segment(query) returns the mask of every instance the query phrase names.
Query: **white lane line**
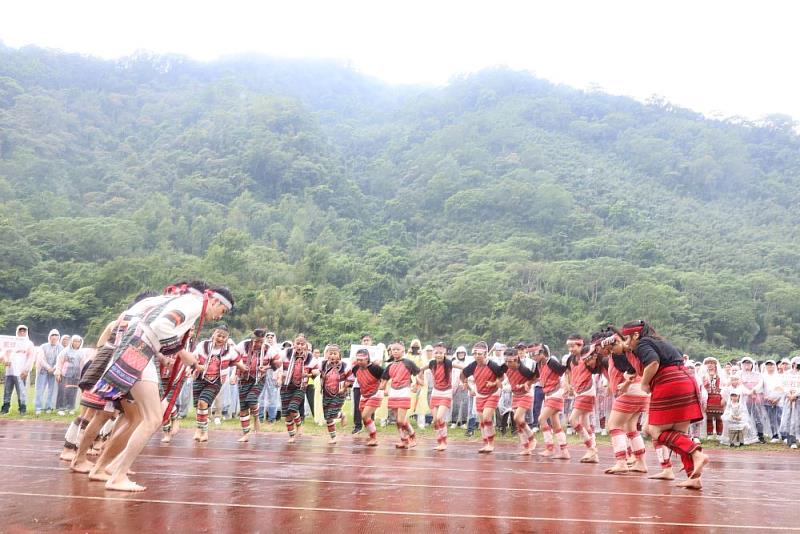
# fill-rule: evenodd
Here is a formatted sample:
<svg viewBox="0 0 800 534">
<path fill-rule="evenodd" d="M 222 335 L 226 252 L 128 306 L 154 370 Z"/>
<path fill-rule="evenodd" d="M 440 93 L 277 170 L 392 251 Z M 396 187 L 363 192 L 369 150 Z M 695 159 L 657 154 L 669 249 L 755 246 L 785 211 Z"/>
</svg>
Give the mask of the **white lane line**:
<svg viewBox="0 0 800 534">
<path fill-rule="evenodd" d="M 290 506 L 259 504 L 247 504 L 205 501 L 201 502 L 157 499 L 148 499 L 133 497 L 106 497 L 23 492 L 0 491 L 0 495 L 15 496 L 114 502 L 192 506 L 272 510 L 286 510 L 312 512 L 398 516 L 405 517 L 438 517 L 456 520 L 475 519 L 569 523 L 632 525 L 675 527 L 719 528 L 730 529 L 746 529 L 752 531 L 777 530 L 782 531 L 796 531 L 800 529 L 781 526 L 761 526 L 726 524 L 647 521 L 633 521 L 602 519 L 588 519 L 536 516 L 520 516 L 423 512 L 407 512 L 387 510 Z"/>
<path fill-rule="evenodd" d="M 494 492 L 502 491 L 538 494 L 560 494 L 640 497 L 725 500 L 746 502 L 755 500 L 759 505 L 776 504 L 784 505 L 797 502 L 793 499 L 778 499 L 771 497 L 765 502 L 765 497 L 743 497 L 712 495 L 705 495 L 695 492 L 688 492 L 679 494 L 607 491 L 603 490 L 576 490 L 508 487 L 431 484 L 392 482 L 384 481 L 376 482 L 352 480 L 347 481 L 326 479 L 291 477 L 263 476 L 174 472 L 159 470 L 161 471 L 137 471 L 137 475 L 148 475 L 156 477 L 170 477 L 224 479 L 262 481 L 272 481 L 294 483 L 311 483 L 336 485 L 410 488 L 419 488 L 453 490 L 487 491 Z M 19 465 L 13 464 L 0 464 L 1 467 L 20 469 L 62 471 L 69 472 L 69 468 L 63 467 Z"/>
<path fill-rule="evenodd" d="M 289 455 L 308 456 L 308 449 L 294 450 L 271 448 L 267 449 L 253 448 L 245 448 L 247 444 L 242 447 L 214 447 L 207 444 L 186 446 L 173 443 L 161 449 L 206 450 L 224 451 L 245 453 L 272 452 L 283 455 Z M 438 455 L 430 456 L 402 451 L 396 456 L 370 456 L 370 458 L 384 458 L 388 461 L 399 461 L 403 463 L 411 462 L 415 460 L 425 460 L 470 461 L 470 458 L 449 457 L 445 455 Z M 724 464 L 725 460 L 715 461 L 713 457 L 708 469 L 710 472 L 755 473 L 769 477 L 779 473 L 794 472 L 793 470 L 757 469 L 744 469 L 720 467 L 719 462 Z M 548 461 L 524 460 L 508 459 L 497 456 L 485 458 L 493 463 L 508 463 L 523 466 L 542 466 L 554 463 L 558 465 L 569 465 L 571 463 L 552 460 Z M 0 438 L 0 442 L 9 441 L 60 443 L 60 440 L 31 438 Z M 600 474 L 555 472 L 544 472 L 536 471 L 536 473 L 569 476 L 591 476 L 605 478 L 609 475 Z M 464 469 L 443 468 L 439 467 L 404 465 L 402 469 L 433 469 L 457 471 L 463 471 Z M 353 453 L 328 451 L 323 454 L 329 455 L 353 457 Z M 375 451 L 366 447 L 353 447 L 353 450 Z M 787 465 L 778 458 L 773 458 L 782 465 Z M 157 446 L 158 441 L 153 441 L 149 446 Z M 608 458 L 609 463 L 613 462 L 613 458 Z M 478 472 L 486 472 L 482 470 L 474 470 Z M 754 482 L 751 478 L 747 482 Z M 487 472 L 496 472 L 495 469 Z M 501 452 L 498 454 L 511 454 Z"/>
<path fill-rule="evenodd" d="M 624 476 L 616 476 L 604 474 L 541 471 L 504 468 L 500 469 L 477 469 L 438 467 L 433 465 L 425 466 L 416 466 L 404 465 L 401 470 L 430 472 L 435 471 L 466 473 L 482 473 L 506 476 L 512 475 L 523 476 L 533 475 L 540 476 L 594 478 L 598 478 L 606 480 L 617 480 L 638 481 L 644 484 L 663 484 L 663 482 L 655 481 L 648 479 L 643 475 L 635 474 Z M 205 457 L 151 454 L 143 453 L 139 456 L 163 460 L 182 460 L 198 462 L 222 462 L 229 463 L 236 462 L 262 464 L 281 466 L 298 466 L 319 468 L 327 467 L 317 462 L 288 461 L 247 458 L 219 457 L 213 456 Z M 706 476 L 706 480 L 711 484 L 722 483 L 740 483 L 751 484 L 755 482 L 765 482 L 751 479 L 720 479 L 713 477 L 713 473 L 720 470 L 709 470 L 712 476 Z M 383 464 L 345 463 L 338 462 L 337 466 L 353 468 L 376 469 L 385 469 L 388 462 Z M 15 451 L 23 451 L 57 456 L 58 450 L 50 450 L 23 448 L 6 448 L 0 447 L 0 450 Z M 800 481 L 780 481 L 781 485 L 800 486 Z M 390 462 L 394 459 L 389 458 Z"/>
</svg>

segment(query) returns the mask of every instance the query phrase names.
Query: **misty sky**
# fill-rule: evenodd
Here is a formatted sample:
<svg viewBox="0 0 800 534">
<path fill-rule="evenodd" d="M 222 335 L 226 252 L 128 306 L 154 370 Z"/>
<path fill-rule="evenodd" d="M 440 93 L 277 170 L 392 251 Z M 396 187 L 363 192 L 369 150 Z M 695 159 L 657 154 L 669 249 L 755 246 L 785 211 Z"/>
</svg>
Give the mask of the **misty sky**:
<svg viewBox="0 0 800 534">
<path fill-rule="evenodd" d="M 628 95 L 643 100 L 656 93 L 677 104 L 714 116 L 742 115 L 754 119 L 773 112 L 787 113 L 800 121 L 800 77 L 797 66 L 800 2 L 788 1 L 604 1 L 514 2 L 498 0 L 479 2 L 442 0 L 370 1 L 334 0 L 325 2 L 209 1 L 73 1 L 6 0 L 0 10 L 0 40 L 13 48 L 29 44 L 111 58 L 129 55 L 138 50 L 179 53 L 202 61 L 244 52 L 258 52 L 277 57 L 313 57 L 345 60 L 362 72 L 393 83 L 443 84 L 453 76 L 497 65 L 528 70 L 540 77 L 581 88 L 597 86 L 610 93 Z"/>
</svg>

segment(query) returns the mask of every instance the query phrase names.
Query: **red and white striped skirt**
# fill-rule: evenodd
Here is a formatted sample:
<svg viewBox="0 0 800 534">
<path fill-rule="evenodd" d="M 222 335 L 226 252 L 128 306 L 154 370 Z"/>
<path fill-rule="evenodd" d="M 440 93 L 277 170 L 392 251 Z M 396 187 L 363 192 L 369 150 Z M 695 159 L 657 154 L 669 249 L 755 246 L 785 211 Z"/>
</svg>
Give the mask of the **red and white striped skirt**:
<svg viewBox="0 0 800 534">
<path fill-rule="evenodd" d="M 577 395 L 574 401 L 573 405 L 573 409 L 582 411 L 586 412 L 590 412 L 594 410 L 596 395 Z"/>
<path fill-rule="evenodd" d="M 409 387 L 397 389 L 389 387 L 388 404 L 388 409 L 410 409 L 411 405 L 411 396 Z"/>
<path fill-rule="evenodd" d="M 488 408 L 493 410 L 497 408 L 500 398 L 500 392 L 499 390 L 489 395 L 485 395 L 477 394 L 476 399 L 476 411 L 480 414 L 483 410 Z"/>
<path fill-rule="evenodd" d="M 359 411 L 363 411 L 367 407 L 380 408 L 383 398 L 383 391 L 379 390 L 378 392 L 369 397 L 361 396 L 359 404 Z"/>
<path fill-rule="evenodd" d="M 699 387 L 691 371 L 683 366 L 671 366 L 659 368 L 650 384 L 652 392 L 648 416 L 649 423 L 653 425 L 666 425 L 686 421 L 695 422 L 703 420 L 700 398 Z"/>
<path fill-rule="evenodd" d="M 563 411 L 564 407 L 564 402 L 563 393 L 561 389 L 559 389 L 549 394 L 545 394 L 543 406 L 559 412 Z"/>
<path fill-rule="evenodd" d="M 533 405 L 534 398 L 533 394 L 524 394 L 522 395 L 512 395 L 512 409 L 522 408 L 526 410 L 530 410 Z"/>
<path fill-rule="evenodd" d="M 440 406 L 444 406 L 449 409 L 452 405 L 452 399 L 453 393 L 452 389 L 444 390 L 440 390 L 433 388 L 429 405 L 432 410 L 436 409 Z"/>
</svg>

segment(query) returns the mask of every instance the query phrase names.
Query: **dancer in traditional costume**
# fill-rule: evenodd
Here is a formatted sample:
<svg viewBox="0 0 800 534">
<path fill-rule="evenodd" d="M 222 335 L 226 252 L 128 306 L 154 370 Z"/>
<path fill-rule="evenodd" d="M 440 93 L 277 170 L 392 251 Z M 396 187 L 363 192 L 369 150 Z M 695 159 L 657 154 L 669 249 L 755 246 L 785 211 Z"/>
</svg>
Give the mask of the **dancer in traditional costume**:
<svg viewBox="0 0 800 534">
<path fill-rule="evenodd" d="M 375 412 L 381 405 L 384 394 L 381 384 L 383 369 L 379 364 L 370 362 L 370 352 L 365 348 L 357 349 L 355 366 L 351 371 L 352 376 L 359 385 L 360 393 L 358 408 L 364 426 L 368 433 L 367 446 L 377 446 L 377 430 L 374 419 Z"/>
<path fill-rule="evenodd" d="M 131 322 L 140 318 L 156 306 L 174 298 L 170 295 L 160 295 L 154 291 L 146 291 L 137 296 L 130 307 L 115 320 L 108 324 L 98 340 L 98 349 L 94 359 L 83 375 L 79 384 L 83 390 L 81 404 L 86 410 L 85 414 L 90 420 L 82 436 L 72 463 L 73 470 L 82 473 L 88 469 L 89 479 L 95 481 L 107 481 L 113 471 L 112 467 L 125 447 L 132 432 L 142 420 L 138 405 L 129 400 L 123 399 L 109 400 L 96 391 L 96 385 L 110 365 L 115 351 L 121 342 Z M 85 457 L 98 438 L 103 444 L 101 453 L 93 465 Z M 109 439 L 112 429 L 114 430 L 113 436 Z"/>
<path fill-rule="evenodd" d="M 453 391 L 453 399 L 450 419 L 451 421 L 451 428 L 464 426 L 468 423 L 470 411 L 471 401 L 468 388 L 460 381 L 461 369 L 457 368 L 452 373 L 451 387 Z M 456 349 L 453 362 L 459 362 L 464 368 L 471 363 L 471 358 L 467 358 L 467 351 L 464 346 L 460 346 Z"/>
<path fill-rule="evenodd" d="M 475 344 L 472 350 L 473 362 L 462 370 L 461 380 L 467 384 L 470 377 L 474 377 L 474 382 L 471 386 L 475 395 L 476 411 L 479 417 L 484 446 L 477 452 L 482 453 L 491 453 L 494 449 L 495 426 L 492 420 L 500 398 L 500 388 L 506 367 L 488 359 L 488 345 L 482 341 Z"/>
<path fill-rule="evenodd" d="M 575 431 L 579 435 L 587 450 L 584 456 L 580 459 L 580 463 L 599 463 L 598 458 L 594 430 L 592 422 L 596 399 L 596 391 L 594 378 L 591 369 L 585 364 L 585 358 L 593 356 L 589 353 L 589 347 L 585 346 L 582 338 L 570 338 L 570 356 L 567 362 L 568 371 L 565 375 L 567 388 L 575 397 L 573 407 L 569 417 L 570 424 Z"/>
<path fill-rule="evenodd" d="M 665 340 L 645 321 L 634 321 L 624 325 L 621 331 L 622 339 L 615 338 L 615 345 L 620 344 L 623 351 L 631 351 L 642 366 L 641 388 L 646 393 L 652 391 L 648 419 L 648 430 L 656 445 L 665 446 L 679 455 L 689 479 L 678 484 L 684 488 L 701 489 L 701 474 L 709 459 L 698 443 L 694 443 L 687 433 L 690 424 L 703 418 L 698 385 L 691 373 L 684 365 L 683 353 Z"/>
<path fill-rule="evenodd" d="M 300 414 L 300 407 L 305 403 L 305 387 L 307 378 L 311 373 L 317 374 L 319 370 L 310 368 L 314 357 L 308 349 L 308 344 L 304 335 L 300 334 L 295 337 L 292 347 L 286 350 L 285 355 L 276 355 L 272 360 L 273 369 L 282 371 L 281 382 L 281 393 L 282 413 L 285 419 L 290 443 L 294 443 L 302 422 Z"/>
<path fill-rule="evenodd" d="M 556 357 L 552 356 L 547 345 L 541 345 L 533 354 L 533 359 L 536 363 L 536 367 L 545 397 L 538 421 L 539 427 L 542 432 L 546 450 L 541 451 L 538 455 L 560 459 L 569 459 L 570 455 L 567 449 L 567 438 L 561 424 L 560 415 L 564 408 L 564 389 L 562 385 L 562 375 L 568 370 Z M 554 435 L 558 445 L 558 451 L 555 451 Z"/>
<path fill-rule="evenodd" d="M 97 341 L 97 350 L 93 359 L 82 375 L 78 385 L 81 392 L 81 402 L 82 412 L 80 418 L 86 421 L 85 425 L 81 423 L 83 430 L 78 439 L 71 462 L 72 471 L 80 473 L 89 473 L 94 466 L 86 457 L 91 450 L 102 429 L 121 409 L 119 403 L 105 400 L 93 390 L 95 385 L 107 367 L 116 347 L 132 318 L 140 316 L 159 302 L 163 302 L 166 297 L 161 297 L 154 291 L 148 291 L 138 294 L 129 308 L 116 319 L 107 324 Z M 133 411 L 132 406 L 129 411 Z M 79 428 L 76 424 L 75 429 Z"/>
<path fill-rule="evenodd" d="M 202 341 L 198 345 L 195 352 L 198 361 L 192 385 L 193 393 L 193 399 L 196 415 L 196 428 L 193 439 L 198 442 L 208 442 L 209 412 L 214 400 L 218 395 L 221 389 L 222 383 L 226 378 L 226 371 L 240 359 L 235 347 L 230 340 L 228 328 L 223 324 L 214 329 L 210 338 Z"/>
<path fill-rule="evenodd" d="M 347 367 L 341 358 L 341 352 L 338 345 L 332 344 L 326 346 L 323 352 L 324 358 L 320 367 L 320 380 L 322 392 L 322 399 L 323 413 L 330 439 L 328 443 L 333 444 L 337 443 L 336 421 L 341 418 L 347 390 Z"/>
<path fill-rule="evenodd" d="M 249 442 L 251 421 L 258 431 L 259 421 L 259 400 L 266 382 L 266 376 L 271 364 L 270 348 L 266 341 L 266 328 L 259 328 L 254 330 L 251 337 L 239 343 L 235 348 L 238 355 L 233 363 L 236 366 L 231 369 L 232 376 L 231 380 L 237 382 L 240 410 L 239 415 L 242 435 L 237 441 L 242 442 Z"/>
<path fill-rule="evenodd" d="M 418 385 L 415 380 L 412 384 L 412 379 L 418 375 L 420 371 L 419 367 L 405 356 L 405 346 L 400 342 L 396 342 L 389 345 L 388 349 L 390 360 L 383 372 L 381 387 L 388 397 L 388 410 L 397 410 L 396 423 L 400 439 L 395 448 L 404 449 L 416 447 L 416 434 L 408 419 L 408 412 L 411 407 L 411 395 L 417 391 Z"/>
<path fill-rule="evenodd" d="M 701 373 L 702 386 L 705 391 L 706 400 L 705 404 L 706 426 L 706 430 L 708 439 L 716 438 L 719 442 L 723 434 L 723 421 L 722 416 L 724 411 L 722 393 L 723 388 L 727 385 L 727 380 L 722 377 L 723 372 L 717 359 L 712 357 L 708 357 L 703 360 L 703 369 Z"/>
<path fill-rule="evenodd" d="M 535 434 L 527 423 L 526 416 L 530 411 L 533 405 L 534 395 L 532 386 L 538 378 L 537 373 L 521 363 L 519 351 L 515 349 L 506 349 L 504 355 L 506 368 L 505 373 L 506 378 L 511 387 L 513 416 L 518 438 L 520 442 L 520 455 L 530 455 L 536 446 Z"/>
<path fill-rule="evenodd" d="M 593 335 L 591 350 L 597 353 L 599 357 L 607 358 L 609 390 L 614 397 L 612 408 L 607 421 L 615 462 L 605 473 L 618 475 L 633 472 L 647 473 L 645 458 L 645 444 L 638 427 L 639 420 L 649 407 L 650 395 L 644 392 L 641 385 L 642 377 L 642 364 L 630 351 L 626 352 L 618 341 L 622 336 L 613 327 Z M 654 444 L 662 469 L 659 478 L 674 477 L 669 451 L 662 448 L 660 444 Z M 629 457 L 634 457 L 633 461 L 629 463 Z"/>
<path fill-rule="evenodd" d="M 439 451 L 446 450 L 448 437 L 446 416 L 452 406 L 453 398 L 453 390 L 452 377 L 454 368 L 463 369 L 464 365 L 463 361 L 454 361 L 447 358 L 447 349 L 445 343 L 438 343 L 433 346 L 433 359 L 423 364 L 420 368 L 420 374 L 417 379 L 421 383 L 421 374 L 428 369 L 432 377 L 430 387 L 432 391 L 429 403 L 433 418 L 432 423 L 436 434 L 437 444 L 434 450 Z"/>
<path fill-rule="evenodd" d="M 94 388 L 105 398 L 113 400 L 120 399 L 130 394 L 138 406 L 143 420 L 133 431 L 112 475 L 106 483 L 106 489 L 125 491 L 142 491 L 146 488 L 128 479 L 128 471 L 152 435 L 162 423 L 164 412 L 159 394 L 158 375 L 153 358 L 160 352 L 166 355 L 175 355 L 186 365 L 196 366 L 196 357 L 186 349 L 187 335 L 197 321 L 217 320 L 233 307 L 233 298 L 228 288 L 208 288 L 206 283 L 195 282 L 182 288 L 183 293 L 150 310 L 143 318 L 133 321 L 114 354 L 114 361 Z"/>
</svg>

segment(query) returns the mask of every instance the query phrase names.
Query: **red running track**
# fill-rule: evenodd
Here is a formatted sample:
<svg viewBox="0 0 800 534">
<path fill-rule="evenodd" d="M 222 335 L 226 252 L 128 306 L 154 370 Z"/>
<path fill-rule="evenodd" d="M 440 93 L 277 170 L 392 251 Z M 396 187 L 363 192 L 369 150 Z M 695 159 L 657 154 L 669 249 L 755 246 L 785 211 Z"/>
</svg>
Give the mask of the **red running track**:
<svg viewBox="0 0 800 534">
<path fill-rule="evenodd" d="M 236 432 L 212 431 L 209 444 L 197 445 L 191 439 L 191 431 L 183 430 L 171 445 L 162 445 L 154 438 L 134 465 L 136 481 L 149 487 L 145 493 L 129 494 L 105 490 L 102 483 L 88 481 L 85 475 L 72 474 L 58 458 L 65 425 L 31 421 L 4 421 L 0 423 L 0 494 L 3 504 L 3 532 L 55 531 L 170 532 L 238 531 L 247 532 L 309 532 L 331 534 L 342 532 L 478 532 L 688 532 L 800 530 L 794 497 L 800 489 L 800 455 L 790 452 L 712 451 L 712 461 L 703 478 L 705 488 L 700 492 L 676 488 L 672 482 L 648 480 L 642 475 L 611 476 L 601 473 L 612 461 L 611 449 L 602 447 L 600 465 L 580 464 L 577 459 L 584 452 L 575 447 L 570 461 L 517 456 L 512 444 L 500 444 L 492 456 L 477 455 L 478 443 L 453 443 L 444 454 L 431 451 L 435 442 L 422 440 L 416 449 L 398 452 L 387 439 L 377 448 L 364 448 L 362 438 L 344 437 L 338 445 L 330 446 L 322 436 L 302 437 L 293 446 L 285 443 L 286 436 L 276 433 L 254 435 L 249 444 L 236 444 Z M 653 458 L 649 458 L 651 471 L 657 470 Z"/>
</svg>

